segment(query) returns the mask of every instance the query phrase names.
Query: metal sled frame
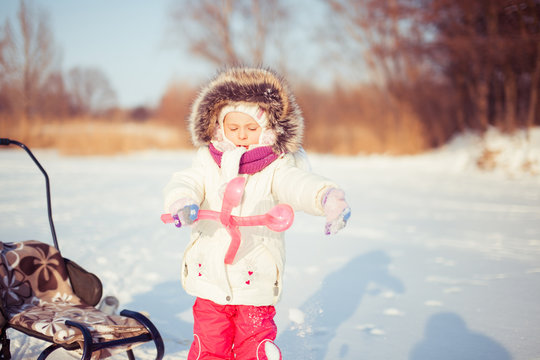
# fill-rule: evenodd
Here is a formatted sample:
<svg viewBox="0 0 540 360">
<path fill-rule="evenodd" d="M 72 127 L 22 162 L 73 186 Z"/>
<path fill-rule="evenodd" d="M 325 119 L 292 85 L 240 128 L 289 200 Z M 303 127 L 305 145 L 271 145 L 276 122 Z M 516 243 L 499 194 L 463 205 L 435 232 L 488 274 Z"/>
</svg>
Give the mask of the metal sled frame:
<svg viewBox="0 0 540 360">
<path fill-rule="evenodd" d="M 64 344 L 59 344 L 55 343 L 49 338 L 40 334 L 35 334 L 30 331 L 26 331 L 15 326 L 11 326 L 7 320 L 0 333 L 1 341 L 0 345 L 5 346 L 0 353 L 0 360 L 6 359 L 10 359 L 9 348 L 9 341 L 6 337 L 6 328 L 12 328 L 33 337 L 53 343 L 41 352 L 37 360 L 44 360 L 57 349 L 75 350 L 79 349 L 82 350 L 82 355 L 81 360 L 90 360 L 94 352 L 108 348 L 138 343 L 153 341 L 156 348 L 156 360 L 161 360 L 164 355 L 164 344 L 161 336 L 158 330 L 148 318 L 141 313 L 129 310 L 121 310 L 120 315 L 124 317 L 133 319 L 145 328 L 147 332 L 139 335 L 108 341 L 94 343 L 91 333 L 87 326 L 81 323 L 69 320 L 64 321 L 66 326 L 77 328 L 82 334 L 84 342 L 80 347 L 78 343 Z M 48 216 L 50 228 L 55 248 L 60 253 L 55 229 L 52 216 L 52 211 L 49 178 L 45 170 L 27 146 L 18 141 L 4 138 L 0 138 L 0 145 L 6 146 L 15 145 L 24 149 L 41 171 L 45 178 L 46 184 L 47 206 Z M 132 349 L 126 350 L 129 360 L 135 359 Z M 62 258 L 64 262 L 69 260 Z"/>
<path fill-rule="evenodd" d="M 93 343 L 91 335 L 89 331 L 84 324 L 68 320 L 66 321 L 66 325 L 72 326 L 78 328 L 82 333 L 85 340 L 81 360 L 90 360 L 93 352 L 101 349 L 123 345 L 132 343 L 154 341 L 156 346 L 157 353 L 156 360 L 161 360 L 164 354 L 164 346 L 160 335 L 157 329 L 150 321 L 150 320 L 140 313 L 128 310 L 124 310 L 119 313 L 122 316 L 133 318 L 146 327 L 149 333 L 133 337 L 125 338 L 125 339 L 99 343 Z M 37 360 L 44 360 L 54 351 L 63 347 L 57 344 L 52 344 L 41 353 Z M 131 360 L 135 359 L 132 349 L 127 350 L 128 358 Z"/>
</svg>

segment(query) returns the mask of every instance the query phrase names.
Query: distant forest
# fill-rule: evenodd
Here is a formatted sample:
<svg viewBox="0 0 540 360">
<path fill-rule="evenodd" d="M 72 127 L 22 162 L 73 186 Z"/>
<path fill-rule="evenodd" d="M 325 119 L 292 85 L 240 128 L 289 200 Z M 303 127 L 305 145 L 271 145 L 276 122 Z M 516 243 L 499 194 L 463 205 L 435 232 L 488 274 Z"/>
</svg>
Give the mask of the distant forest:
<svg viewBox="0 0 540 360">
<path fill-rule="evenodd" d="M 316 151 L 343 154 L 372 153 L 408 154 L 420 152 L 443 145 L 454 135 L 467 131 L 485 132 L 491 126 L 510 133 L 540 125 L 540 0 L 318 0 L 326 21 L 316 21 L 310 30 L 315 40 L 310 43 L 327 56 L 319 58 L 319 71 L 335 73 L 335 80 L 327 86 L 321 86 L 296 75 L 290 52 L 301 53 L 303 44 L 287 38 L 298 21 L 298 11 L 287 0 L 201 0 L 197 1 L 177 0 L 171 4 L 168 17 L 169 44 L 188 44 L 191 55 L 220 68 L 240 64 L 263 64 L 283 73 L 294 90 L 306 118 L 305 146 Z M 58 50 L 45 9 L 37 9 L 31 1 L 21 0 L 16 21 L 0 24 L 0 133 L 15 135 L 39 146 L 55 144 L 40 142 L 40 129 L 46 124 L 62 125 L 74 122 L 119 123 L 134 122 L 175 128 L 183 132 L 190 105 L 197 90 L 190 82 L 172 83 L 154 109 L 143 106 L 123 110 L 117 106 L 116 94 L 101 69 L 80 67 L 64 70 L 59 62 Z M 191 145 L 186 135 L 177 146 L 186 148 Z"/>
</svg>

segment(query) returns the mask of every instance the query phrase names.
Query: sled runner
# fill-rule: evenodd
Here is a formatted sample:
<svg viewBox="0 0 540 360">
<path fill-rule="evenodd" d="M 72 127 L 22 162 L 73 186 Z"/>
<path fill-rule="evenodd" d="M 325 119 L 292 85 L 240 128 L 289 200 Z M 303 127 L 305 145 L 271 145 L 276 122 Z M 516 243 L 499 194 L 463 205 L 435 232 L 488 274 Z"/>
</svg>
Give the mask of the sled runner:
<svg viewBox="0 0 540 360">
<path fill-rule="evenodd" d="M 1 138 L 0 145 L 7 146 L 13 144 L 25 150 L 39 168 L 45 177 L 49 223 L 55 247 L 33 240 L 14 243 L 0 243 L 0 339 L 1 345 L 0 360 L 7 360 L 11 358 L 6 330 L 10 328 L 21 332 L 29 336 L 51 343 L 39 356 L 37 360 L 44 360 L 57 349 L 76 350 L 81 354 L 81 360 L 102 359 L 120 352 L 126 352 L 130 360 L 135 359 L 132 348 L 152 340 L 156 348 L 156 360 L 162 360 L 164 353 L 164 344 L 159 332 L 149 319 L 140 313 L 128 310 L 121 311 L 119 315 L 111 315 L 96 308 L 102 296 L 102 284 L 98 277 L 88 272 L 72 261 L 62 257 L 59 247 L 52 217 L 49 180 L 47 173 L 29 149 L 18 141 Z"/>
</svg>

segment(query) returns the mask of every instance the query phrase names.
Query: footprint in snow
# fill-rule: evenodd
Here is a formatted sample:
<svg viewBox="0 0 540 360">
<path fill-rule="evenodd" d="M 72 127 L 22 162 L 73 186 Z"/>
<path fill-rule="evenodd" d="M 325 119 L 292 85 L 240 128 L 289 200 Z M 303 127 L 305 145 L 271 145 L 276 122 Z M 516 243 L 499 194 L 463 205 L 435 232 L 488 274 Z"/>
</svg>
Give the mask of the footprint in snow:
<svg viewBox="0 0 540 360">
<path fill-rule="evenodd" d="M 385 335 L 385 331 L 381 329 L 379 329 L 372 324 L 364 324 L 356 326 L 356 330 L 357 329 L 368 334 L 376 336 L 380 336 Z"/>
<path fill-rule="evenodd" d="M 383 314 L 389 316 L 404 316 L 404 312 L 401 311 L 401 310 L 394 308 L 389 308 L 385 310 L 384 310 Z"/>
<path fill-rule="evenodd" d="M 454 287 L 449 287 L 444 289 L 443 292 L 448 294 L 453 293 L 457 293 L 462 292 L 462 288 L 456 286 Z"/>
<path fill-rule="evenodd" d="M 424 305 L 431 307 L 438 307 L 443 306 L 443 303 L 439 301 L 435 300 L 428 300 L 424 302 Z"/>
</svg>

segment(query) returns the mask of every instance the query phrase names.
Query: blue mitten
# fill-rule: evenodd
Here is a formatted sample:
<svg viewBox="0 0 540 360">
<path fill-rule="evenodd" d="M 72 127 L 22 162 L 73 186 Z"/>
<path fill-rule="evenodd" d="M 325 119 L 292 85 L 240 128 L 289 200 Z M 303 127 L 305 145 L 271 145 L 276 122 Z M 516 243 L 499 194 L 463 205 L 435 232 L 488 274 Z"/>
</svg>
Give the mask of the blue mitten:
<svg viewBox="0 0 540 360">
<path fill-rule="evenodd" d="M 345 199 L 345 193 L 340 189 L 330 188 L 322 199 L 324 213 L 326 217 L 325 234 L 327 235 L 336 234 L 340 230 L 345 227 L 348 220 L 351 214 L 351 210 Z"/>
<path fill-rule="evenodd" d="M 196 220 L 198 216 L 199 206 L 191 199 L 186 198 L 182 198 L 174 202 L 169 208 L 170 213 L 175 220 L 175 226 L 179 228 L 185 225 L 190 226 Z"/>
</svg>

